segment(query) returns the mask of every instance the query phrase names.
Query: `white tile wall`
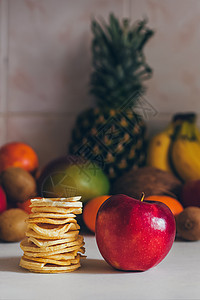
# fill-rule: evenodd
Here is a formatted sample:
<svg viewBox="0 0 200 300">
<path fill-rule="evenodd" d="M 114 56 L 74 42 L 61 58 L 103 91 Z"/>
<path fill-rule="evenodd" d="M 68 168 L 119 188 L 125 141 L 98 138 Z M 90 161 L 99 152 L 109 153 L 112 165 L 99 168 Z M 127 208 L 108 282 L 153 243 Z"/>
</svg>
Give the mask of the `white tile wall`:
<svg viewBox="0 0 200 300">
<path fill-rule="evenodd" d="M 2 144 L 6 143 L 7 139 L 7 135 L 6 134 L 7 130 L 6 125 L 7 120 L 6 119 L 4 116 L 0 116 L 0 145 L 4 145 Z"/>
<path fill-rule="evenodd" d="M 123 1 L 103 1 L 85 0 L 77 1 L 67 0 L 19 1 L 10 1 L 9 12 L 9 56 L 10 60 L 9 64 L 8 85 L 9 111 L 16 112 L 24 112 L 28 111 L 37 112 L 57 112 L 78 113 L 86 107 L 92 104 L 91 98 L 88 94 L 88 84 L 90 69 L 90 40 L 91 36 L 90 29 L 90 21 L 93 13 L 106 16 L 112 9 L 120 16 L 123 9 Z"/>
<path fill-rule="evenodd" d="M 68 144 L 70 139 L 72 127 L 79 112 L 94 104 L 94 100 L 89 94 L 89 78 L 91 67 L 91 56 L 90 47 L 91 35 L 90 24 L 93 16 L 106 17 L 113 10 L 118 17 L 125 15 L 126 1 L 120 0 L 81 0 L 77 1 L 67 0 L 0 0 L 0 13 L 2 17 L 0 23 L 0 60 L 1 66 L 0 95 L 1 131 L 0 144 L 11 141 L 18 140 L 26 142 L 35 148 L 39 156 L 41 164 L 45 164 L 49 160 L 57 156 L 66 154 Z"/>
<path fill-rule="evenodd" d="M 146 15 L 149 20 L 149 26 L 155 28 L 156 34 L 148 44 L 146 48 L 147 61 L 154 69 L 154 77 L 147 82 L 148 90 L 145 97 L 158 113 L 147 121 L 150 136 L 165 127 L 170 120 L 172 115 L 178 111 L 193 111 L 200 113 L 199 97 L 200 93 L 200 69 L 199 64 L 200 42 L 200 0 L 194 0 L 75 0 L 0 0 L 0 145 L 8 141 L 19 140 L 29 143 L 36 149 L 42 165 L 52 158 L 66 153 L 67 145 L 70 139 L 71 129 L 79 112 L 94 104 L 93 99 L 88 93 L 89 76 L 91 69 L 91 54 L 90 49 L 91 35 L 90 24 L 92 16 L 105 17 L 112 11 L 119 17 L 129 16 L 134 21 Z"/>
<path fill-rule="evenodd" d="M 140 18 L 145 15 L 148 16 L 150 26 L 155 29 L 156 33 L 146 48 L 146 53 L 149 64 L 154 68 L 154 76 L 148 83 L 149 88 L 147 96 L 152 105 L 156 107 L 159 113 L 167 113 L 172 114 L 178 111 L 189 111 L 193 110 L 199 113 L 200 109 L 199 101 L 200 97 L 200 69 L 198 65 L 200 49 L 200 0 L 167 0 L 163 1 L 155 0 L 131 0 L 131 12 L 133 19 Z"/>
<path fill-rule="evenodd" d="M 8 116 L 8 126 L 7 141 L 11 141 L 22 140 L 30 145 L 35 149 L 38 154 L 40 163 L 43 164 L 47 163 L 50 160 L 63 155 L 67 154 L 67 146 L 70 140 L 71 135 L 71 131 L 74 123 L 74 115 L 70 116 L 65 114 L 54 115 L 54 114 L 45 115 L 42 113 L 35 114 L 29 113 L 24 114 L 14 114 Z"/>
<path fill-rule="evenodd" d="M 7 76 L 8 56 L 8 4 L 5 0 L 1 0 L 0 3 L 0 114 L 5 114 L 7 110 Z"/>
</svg>

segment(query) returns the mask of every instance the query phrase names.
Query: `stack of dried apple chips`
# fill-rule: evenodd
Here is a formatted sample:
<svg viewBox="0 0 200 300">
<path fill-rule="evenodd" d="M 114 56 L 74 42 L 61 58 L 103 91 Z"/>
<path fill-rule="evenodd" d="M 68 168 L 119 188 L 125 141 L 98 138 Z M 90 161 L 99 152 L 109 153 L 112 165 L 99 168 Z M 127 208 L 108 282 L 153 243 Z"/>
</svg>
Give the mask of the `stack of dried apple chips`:
<svg viewBox="0 0 200 300">
<path fill-rule="evenodd" d="M 65 198 L 39 198 L 31 199 L 31 211 L 32 211 L 27 220 L 27 230 L 26 234 L 27 238 L 21 242 L 20 246 L 24 253 L 20 262 L 20 266 L 33 272 L 46 273 L 72 272 L 80 267 L 80 259 L 83 255 L 85 251 L 83 238 L 79 233 L 80 228 L 75 218 L 77 214 L 82 214 L 82 201 L 78 201 L 82 198 L 78 195 L 77 197 Z"/>
</svg>

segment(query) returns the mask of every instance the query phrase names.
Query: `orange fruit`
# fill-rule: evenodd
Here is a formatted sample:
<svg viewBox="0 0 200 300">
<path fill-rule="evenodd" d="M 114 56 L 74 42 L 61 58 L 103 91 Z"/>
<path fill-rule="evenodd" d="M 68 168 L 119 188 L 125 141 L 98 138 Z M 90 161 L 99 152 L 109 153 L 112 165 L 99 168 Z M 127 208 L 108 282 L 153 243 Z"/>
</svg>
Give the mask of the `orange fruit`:
<svg viewBox="0 0 200 300">
<path fill-rule="evenodd" d="M 37 169 L 39 164 L 37 155 L 33 148 L 27 144 L 20 142 L 13 142 L 3 145 L 0 149 L 0 172 L 4 171 L 5 170 L 9 167 L 18 167 L 22 168 L 31 173 L 34 173 Z"/>
<path fill-rule="evenodd" d="M 30 205 L 31 203 L 29 198 L 28 200 L 27 200 L 24 202 L 17 202 L 17 207 L 20 208 L 29 214 L 31 213 L 31 209 Z"/>
<path fill-rule="evenodd" d="M 85 206 L 84 205 L 83 214 L 83 219 L 86 226 L 93 232 L 95 232 L 95 225 L 97 213 L 99 209 L 103 202 L 104 202 L 111 196 L 106 195 L 102 195 L 104 196 L 99 196 L 94 198 L 87 202 Z"/>
<path fill-rule="evenodd" d="M 145 200 L 152 201 L 156 201 L 161 202 L 165 204 L 169 207 L 173 214 L 175 216 L 182 212 L 183 211 L 183 207 L 181 203 L 175 198 L 169 196 L 163 195 L 150 195 L 152 196 L 145 197 L 144 202 Z"/>
</svg>

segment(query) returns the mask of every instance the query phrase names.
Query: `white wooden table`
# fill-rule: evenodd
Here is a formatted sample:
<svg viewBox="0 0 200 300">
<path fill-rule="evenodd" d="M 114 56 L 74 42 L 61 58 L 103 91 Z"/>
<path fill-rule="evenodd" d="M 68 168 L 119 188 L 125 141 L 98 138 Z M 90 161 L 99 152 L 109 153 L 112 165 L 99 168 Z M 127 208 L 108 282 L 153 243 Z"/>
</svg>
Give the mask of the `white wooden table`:
<svg viewBox="0 0 200 300">
<path fill-rule="evenodd" d="M 114 300 L 153 299 L 171 299 L 175 300 L 184 299 L 200 299 L 200 242 L 184 242 L 176 241 L 167 257 L 157 266 L 145 272 L 122 272 L 112 269 L 102 258 L 98 250 L 94 236 L 90 235 L 85 235 L 87 260 L 82 260 L 82 266 L 79 270 L 72 273 L 56 274 L 43 274 L 31 273 L 22 269 L 18 265 L 22 252 L 18 243 L 0 243 L 0 299 L 27 299 L 54 299 L 58 300 L 63 299 L 75 300 L 104 299 Z"/>
</svg>

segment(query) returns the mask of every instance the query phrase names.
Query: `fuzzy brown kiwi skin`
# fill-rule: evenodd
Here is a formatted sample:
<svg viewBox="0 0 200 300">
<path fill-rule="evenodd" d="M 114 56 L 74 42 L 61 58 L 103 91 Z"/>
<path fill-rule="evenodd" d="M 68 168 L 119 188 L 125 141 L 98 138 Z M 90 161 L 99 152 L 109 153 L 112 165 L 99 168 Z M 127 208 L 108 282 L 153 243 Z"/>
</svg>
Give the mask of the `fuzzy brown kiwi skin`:
<svg viewBox="0 0 200 300">
<path fill-rule="evenodd" d="M 1 173 L 1 179 L 2 185 L 5 191 L 10 202 L 23 202 L 36 195 L 36 182 L 32 175 L 28 173 L 28 172 L 21 168 L 15 167 L 10 167 Z"/>
<path fill-rule="evenodd" d="M 176 226 L 178 235 L 182 238 L 189 241 L 195 241 L 200 240 L 200 209 L 199 207 L 195 207 L 191 206 L 186 208 L 177 216 L 176 217 Z"/>
</svg>

